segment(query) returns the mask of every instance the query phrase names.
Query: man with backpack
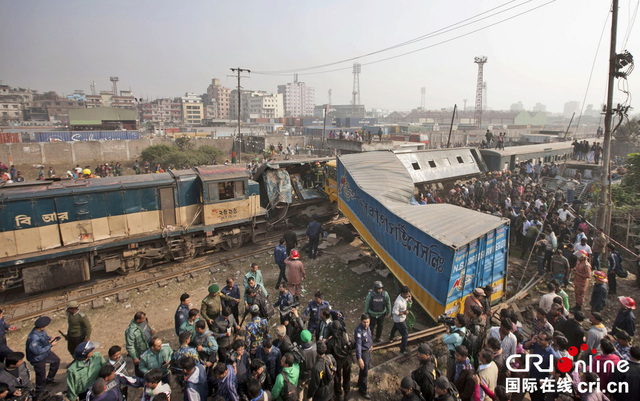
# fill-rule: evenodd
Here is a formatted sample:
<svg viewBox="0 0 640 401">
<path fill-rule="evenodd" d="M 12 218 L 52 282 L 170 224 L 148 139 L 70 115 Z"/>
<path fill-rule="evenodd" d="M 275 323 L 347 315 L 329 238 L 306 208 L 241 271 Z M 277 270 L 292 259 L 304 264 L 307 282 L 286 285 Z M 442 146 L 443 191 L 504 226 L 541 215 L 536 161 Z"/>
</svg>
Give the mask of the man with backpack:
<svg viewBox="0 0 640 401">
<path fill-rule="evenodd" d="M 400 390 L 403 396 L 401 401 L 425 401 L 425 399 L 422 395 L 419 388 L 417 384 L 411 377 L 405 376 L 401 381 L 400 386 Z"/>
<path fill-rule="evenodd" d="M 374 289 L 369 292 L 365 301 L 365 308 L 364 312 L 370 316 L 371 320 L 371 328 L 372 334 L 375 330 L 375 338 L 374 342 L 380 342 L 382 334 L 384 320 L 385 316 L 390 316 L 392 311 L 389 294 L 383 289 L 383 283 L 377 280 L 374 284 Z"/>
<path fill-rule="evenodd" d="M 300 365 L 300 371 L 298 383 L 298 391 L 302 400 L 308 400 L 309 384 L 311 379 L 312 371 L 316 361 L 317 350 L 316 345 L 312 341 L 312 333 L 308 330 L 303 330 L 300 335 L 302 344 L 300 348 L 300 352 L 304 360 Z"/>
<path fill-rule="evenodd" d="M 283 368 L 281 373 L 277 377 L 272 390 L 272 396 L 274 401 L 299 401 L 297 387 L 299 379 L 300 369 L 299 364 L 295 362 L 294 353 L 288 352 L 282 358 L 281 364 Z"/>
<path fill-rule="evenodd" d="M 419 387 L 421 395 L 424 399 L 431 400 L 435 397 L 435 391 L 434 389 L 436 377 L 438 373 L 436 366 L 437 362 L 432 356 L 432 349 L 427 343 L 419 344 L 417 356 L 420 364 L 418 368 L 411 373 L 411 378 Z"/>
<path fill-rule="evenodd" d="M 333 334 L 327 342 L 328 351 L 335 359 L 336 372 L 334 380 L 334 393 L 337 401 L 347 398 L 350 388 L 351 367 L 352 363 L 352 351 L 355 347 L 355 342 L 352 336 L 348 334 L 338 321 L 332 322 L 332 330 Z"/>
<path fill-rule="evenodd" d="M 308 395 L 314 401 L 331 401 L 334 397 L 334 379 L 333 379 L 336 368 L 336 362 L 332 355 L 327 353 L 327 346 L 325 341 L 318 341 L 316 346 L 317 350 L 317 356 L 316 361 L 311 372 L 311 378 Z"/>
</svg>

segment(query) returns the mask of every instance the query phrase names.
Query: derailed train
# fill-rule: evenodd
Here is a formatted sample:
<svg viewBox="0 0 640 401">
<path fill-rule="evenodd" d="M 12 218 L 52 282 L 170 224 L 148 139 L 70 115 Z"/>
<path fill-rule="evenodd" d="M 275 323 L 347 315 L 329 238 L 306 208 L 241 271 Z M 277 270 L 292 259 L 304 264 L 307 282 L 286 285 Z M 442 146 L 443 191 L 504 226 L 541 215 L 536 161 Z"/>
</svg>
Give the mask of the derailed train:
<svg viewBox="0 0 640 401">
<path fill-rule="evenodd" d="M 274 221 L 287 221 L 293 214 L 302 215 L 324 211 L 335 213 L 335 208 L 318 206 L 330 203 L 321 186 L 307 188 L 301 183 L 295 190 L 302 190 L 310 197 L 306 201 L 293 195 L 272 204 L 268 196 L 260 196 L 269 186 L 259 176 L 255 182 L 243 165 L 198 167 L 190 170 L 175 170 L 165 173 L 73 181 L 67 180 L 5 185 L 0 190 L 0 290 L 21 286 L 26 293 L 36 293 L 90 280 L 92 273 L 99 271 L 126 273 L 157 263 L 190 258 L 209 250 L 238 248 L 248 241 L 256 242 L 264 239 Z M 323 168 L 325 162 L 304 161 L 298 164 Z M 289 215 L 282 215 L 283 203 L 291 206 Z M 265 169 L 277 171 L 282 170 L 281 166 L 273 165 Z"/>
</svg>

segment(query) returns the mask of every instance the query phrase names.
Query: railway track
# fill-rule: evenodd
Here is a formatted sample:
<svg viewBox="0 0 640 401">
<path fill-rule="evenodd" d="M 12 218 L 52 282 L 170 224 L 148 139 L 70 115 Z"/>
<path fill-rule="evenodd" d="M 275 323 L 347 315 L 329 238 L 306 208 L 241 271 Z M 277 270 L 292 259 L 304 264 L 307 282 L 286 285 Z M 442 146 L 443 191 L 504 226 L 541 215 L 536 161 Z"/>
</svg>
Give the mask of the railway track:
<svg viewBox="0 0 640 401">
<path fill-rule="evenodd" d="M 153 286 L 163 286 L 173 281 L 181 282 L 193 278 L 193 275 L 208 269 L 213 273 L 219 273 L 224 266 L 232 262 L 239 261 L 260 255 L 272 250 L 285 231 L 274 231 L 268 235 L 266 240 L 258 244 L 249 244 L 235 250 L 214 253 L 186 261 L 165 264 L 124 275 L 118 275 L 102 278 L 67 288 L 32 296 L 28 296 L 15 300 L 7 300 L 2 304 L 5 317 L 13 323 L 21 323 L 36 318 L 40 316 L 65 310 L 69 302 L 76 301 L 81 304 L 91 303 L 92 307 L 98 307 L 102 306 L 106 297 L 116 297 L 118 301 L 125 301 L 130 291 L 137 291 Z M 347 222 L 343 217 L 325 224 L 324 228 L 330 230 L 333 226 Z M 306 238 L 299 238 L 299 244 L 305 242 Z"/>
</svg>

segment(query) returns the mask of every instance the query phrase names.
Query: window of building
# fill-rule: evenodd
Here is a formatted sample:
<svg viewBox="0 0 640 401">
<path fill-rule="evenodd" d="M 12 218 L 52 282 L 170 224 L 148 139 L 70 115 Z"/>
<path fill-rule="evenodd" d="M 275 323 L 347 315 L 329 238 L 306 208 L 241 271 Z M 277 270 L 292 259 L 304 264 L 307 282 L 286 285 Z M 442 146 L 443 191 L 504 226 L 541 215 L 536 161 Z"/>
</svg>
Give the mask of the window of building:
<svg viewBox="0 0 640 401">
<path fill-rule="evenodd" d="M 435 161 L 431 160 L 429 160 L 428 163 L 430 167 L 435 168 L 436 168 L 436 164 Z"/>
<path fill-rule="evenodd" d="M 463 158 L 461 156 L 457 156 L 456 158 L 459 164 L 460 162 L 460 164 L 464 163 Z"/>
</svg>

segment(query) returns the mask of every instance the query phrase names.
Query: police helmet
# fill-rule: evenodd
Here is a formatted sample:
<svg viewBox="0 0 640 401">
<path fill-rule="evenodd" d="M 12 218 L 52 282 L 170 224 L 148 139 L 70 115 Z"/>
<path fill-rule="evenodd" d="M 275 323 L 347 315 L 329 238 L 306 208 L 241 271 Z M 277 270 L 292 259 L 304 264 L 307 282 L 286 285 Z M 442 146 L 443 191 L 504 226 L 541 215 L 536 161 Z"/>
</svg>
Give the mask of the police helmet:
<svg viewBox="0 0 640 401">
<path fill-rule="evenodd" d="M 75 349 L 74 354 L 74 359 L 80 360 L 84 360 L 88 357 L 91 352 L 95 350 L 96 347 L 94 343 L 90 341 L 80 343 Z"/>
<path fill-rule="evenodd" d="M 374 284 L 374 289 L 382 289 L 383 287 L 383 283 L 380 281 L 375 281 Z"/>
</svg>

